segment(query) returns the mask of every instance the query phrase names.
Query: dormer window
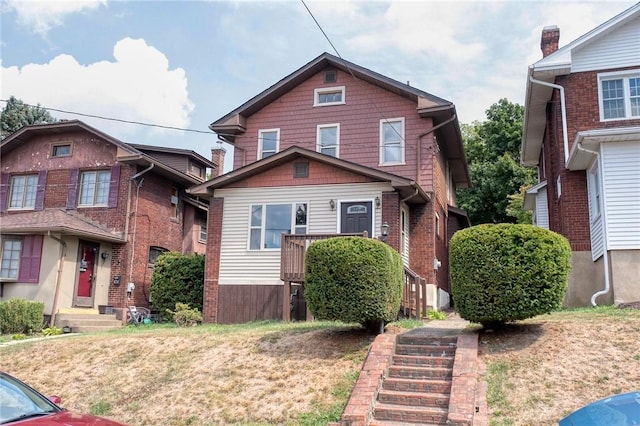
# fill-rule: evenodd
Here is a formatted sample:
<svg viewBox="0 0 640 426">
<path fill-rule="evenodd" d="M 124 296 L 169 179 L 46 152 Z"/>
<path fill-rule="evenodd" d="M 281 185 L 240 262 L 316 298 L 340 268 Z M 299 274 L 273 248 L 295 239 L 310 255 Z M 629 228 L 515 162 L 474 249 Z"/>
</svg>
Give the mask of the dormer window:
<svg viewBox="0 0 640 426">
<path fill-rule="evenodd" d="M 336 87 L 331 87 L 314 89 L 314 106 L 323 106 L 338 105 L 345 104 L 345 86 L 338 86 Z"/>
<path fill-rule="evenodd" d="M 190 163 L 189 166 L 189 174 L 198 178 L 203 179 L 204 177 L 204 169 L 197 164 L 195 163 Z"/>
</svg>

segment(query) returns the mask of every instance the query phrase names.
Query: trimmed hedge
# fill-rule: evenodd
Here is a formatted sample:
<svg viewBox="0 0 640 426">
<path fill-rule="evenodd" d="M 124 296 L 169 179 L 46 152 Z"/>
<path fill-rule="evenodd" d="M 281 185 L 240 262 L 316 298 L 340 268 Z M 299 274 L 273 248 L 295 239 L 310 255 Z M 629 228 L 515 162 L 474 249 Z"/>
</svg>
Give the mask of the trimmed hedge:
<svg viewBox="0 0 640 426">
<path fill-rule="evenodd" d="M 462 318 L 488 326 L 529 318 L 552 311 L 560 307 L 567 288 L 571 248 L 566 238 L 554 232 L 530 225 L 518 224 L 486 224 L 464 229 L 455 233 L 450 242 L 450 269 L 453 299 L 456 310 Z"/>
<path fill-rule="evenodd" d="M 376 324 L 391 322 L 397 318 L 401 303 L 403 279 L 403 265 L 400 255 L 388 245 L 378 240 L 358 237 L 336 237 L 314 242 L 309 246 L 306 255 L 305 286 L 305 299 L 312 314 L 319 320 L 335 320 L 347 323 L 359 323 L 371 329 Z"/>
<path fill-rule="evenodd" d="M 0 333 L 5 334 L 21 333 L 26 334 L 30 334 L 42 331 L 44 319 L 44 303 L 40 302 L 35 302 L 17 298 L 14 298 L 0 303 Z"/>
<path fill-rule="evenodd" d="M 149 289 L 152 306 L 163 314 L 163 318 L 165 312 L 174 308 L 178 302 L 186 304 L 202 312 L 204 281 L 204 272 L 205 256 L 200 254 L 184 254 L 177 252 L 165 252 L 158 257 L 155 263 Z"/>
</svg>

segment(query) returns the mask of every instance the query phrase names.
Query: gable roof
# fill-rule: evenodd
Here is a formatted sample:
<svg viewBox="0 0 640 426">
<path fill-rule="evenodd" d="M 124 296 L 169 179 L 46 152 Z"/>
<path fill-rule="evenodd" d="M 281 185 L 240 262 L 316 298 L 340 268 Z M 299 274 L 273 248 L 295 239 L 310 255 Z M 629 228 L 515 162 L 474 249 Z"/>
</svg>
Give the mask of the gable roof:
<svg viewBox="0 0 640 426">
<path fill-rule="evenodd" d="M 309 78 L 329 66 L 339 69 L 357 78 L 414 101 L 418 106 L 419 113 L 424 117 L 431 116 L 437 124 L 456 114 L 453 103 L 408 85 L 404 84 L 378 73 L 325 52 L 302 67 L 282 79 L 270 87 L 219 119 L 210 124 L 209 128 L 217 133 L 224 140 L 233 144 L 235 135 L 244 131 L 244 120 Z"/>
<path fill-rule="evenodd" d="M 548 83 L 554 83 L 557 76 L 569 74 L 572 68 L 572 59 L 576 53 L 597 42 L 622 26 L 640 17 L 640 2 L 595 28 L 568 44 L 529 66 L 526 85 L 525 104 L 521 150 L 521 162 L 526 165 L 536 165 L 538 161 L 546 124 L 546 106 L 552 95 L 554 88 L 538 83 L 533 83 L 532 79 Z M 640 49 L 637 54 L 640 58 Z"/>
<path fill-rule="evenodd" d="M 431 198 L 430 194 L 424 191 L 415 181 L 375 169 L 296 146 L 293 146 L 266 158 L 260 160 L 191 188 L 187 190 L 188 193 L 202 197 L 211 196 L 215 190 L 237 182 L 299 158 L 304 158 L 325 164 L 373 179 L 380 182 L 388 182 L 399 191 L 402 198 L 409 198 L 408 203 L 427 203 Z"/>
<path fill-rule="evenodd" d="M 202 182 L 162 162 L 158 159 L 138 149 L 134 145 L 123 142 L 79 120 L 64 120 L 53 123 L 30 125 L 25 126 L 8 136 L 0 144 L 0 151 L 3 155 L 36 136 L 49 135 L 73 131 L 85 131 L 118 147 L 116 161 L 127 163 L 136 164 L 142 167 L 148 167 L 154 163 L 154 172 L 169 178 L 186 186 L 197 184 Z M 191 156 L 199 161 L 208 164 L 213 163 L 189 150 Z M 155 147 L 158 150 L 169 152 L 167 148 Z M 147 150 L 154 147 L 146 146 Z"/>
</svg>

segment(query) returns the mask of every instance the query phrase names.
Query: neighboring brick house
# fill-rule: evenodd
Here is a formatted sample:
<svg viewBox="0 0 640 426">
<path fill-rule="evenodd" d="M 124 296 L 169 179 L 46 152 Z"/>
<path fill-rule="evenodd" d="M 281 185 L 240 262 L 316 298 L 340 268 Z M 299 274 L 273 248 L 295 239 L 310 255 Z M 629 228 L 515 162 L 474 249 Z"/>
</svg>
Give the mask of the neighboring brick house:
<svg viewBox="0 0 640 426">
<path fill-rule="evenodd" d="M 207 201 L 186 194 L 185 189 L 205 180 L 207 170 L 216 169 L 216 165 L 193 151 L 131 144 L 124 143 L 80 121 L 73 120 L 47 124 L 26 126 L 5 138 L 1 144 L 0 227 L 2 232 L 0 280 L 0 301 L 16 297 L 44 302 L 46 316 L 53 315 L 65 308 L 95 308 L 102 305 L 124 308 L 128 305 L 149 306 L 149 287 L 153 263 L 158 254 L 165 250 L 204 253 L 206 248 Z M 135 290 L 127 295 L 128 283 L 134 283 Z"/>
<path fill-rule="evenodd" d="M 542 32 L 541 47 L 544 57 L 530 67 L 526 87 L 524 127 L 521 151 L 523 164 L 539 167 L 539 183 L 528 190 L 525 197 L 525 207 L 534 211 L 534 223 L 557 232 L 568 238 L 572 249 L 572 271 L 569 277 L 569 288 L 565 301 L 566 306 L 584 306 L 592 304 L 617 304 L 640 300 L 640 3 L 632 7 L 558 50 L 560 31 L 557 27 L 546 27 Z"/>
<path fill-rule="evenodd" d="M 287 317 L 283 312 L 283 282 L 280 277 L 281 234 L 325 234 L 367 232 L 370 237 L 380 237 L 383 223 L 389 224 L 387 242 L 401 253 L 405 265 L 429 282 L 428 304 L 436 309 L 449 305 L 448 245 L 450 224 L 456 229 L 469 224 L 465 212 L 456 208 L 455 189 L 469 187 L 470 183 L 455 107 L 452 103 L 329 54 L 324 53 L 209 126 L 222 140 L 234 146 L 233 171 L 190 189 L 189 193 L 210 198 L 209 233 L 206 259 L 204 317 L 206 321 L 224 323 Z"/>
</svg>

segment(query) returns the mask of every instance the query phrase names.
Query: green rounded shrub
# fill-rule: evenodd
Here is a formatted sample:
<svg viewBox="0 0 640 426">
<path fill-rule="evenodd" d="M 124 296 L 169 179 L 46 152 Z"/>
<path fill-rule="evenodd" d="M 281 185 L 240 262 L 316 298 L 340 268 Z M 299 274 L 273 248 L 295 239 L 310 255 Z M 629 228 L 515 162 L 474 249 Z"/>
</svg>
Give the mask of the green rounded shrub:
<svg viewBox="0 0 640 426">
<path fill-rule="evenodd" d="M 184 254 L 177 252 L 165 252 L 158 257 L 155 263 L 149 290 L 152 306 L 163 314 L 168 310 L 175 307 L 177 303 L 187 304 L 197 310 L 202 312 L 204 280 L 204 267 L 205 259 L 203 254 Z"/>
<path fill-rule="evenodd" d="M 390 322 L 396 319 L 400 308 L 403 280 L 403 265 L 400 255 L 388 245 L 378 240 L 358 237 L 337 237 L 313 242 L 309 247 L 306 254 L 305 287 L 305 299 L 311 312 L 315 318 L 322 320 L 334 320 L 350 323 L 359 323 L 371 329 L 377 324 Z"/>
<path fill-rule="evenodd" d="M 39 332 L 42 330 L 44 319 L 44 303 L 40 302 L 31 301 L 19 298 L 13 298 L 0 303 L 0 334 L 7 334 L 17 333 L 22 334 L 31 334 Z"/>
<path fill-rule="evenodd" d="M 493 225 L 479 225 L 456 232 L 450 242 L 450 269 L 452 288 L 452 295 L 456 310 L 462 318 L 488 326 L 529 318 L 552 311 L 560 307 L 567 288 L 571 248 L 564 236 L 542 228 L 521 224 L 497 224 Z"/>
</svg>

